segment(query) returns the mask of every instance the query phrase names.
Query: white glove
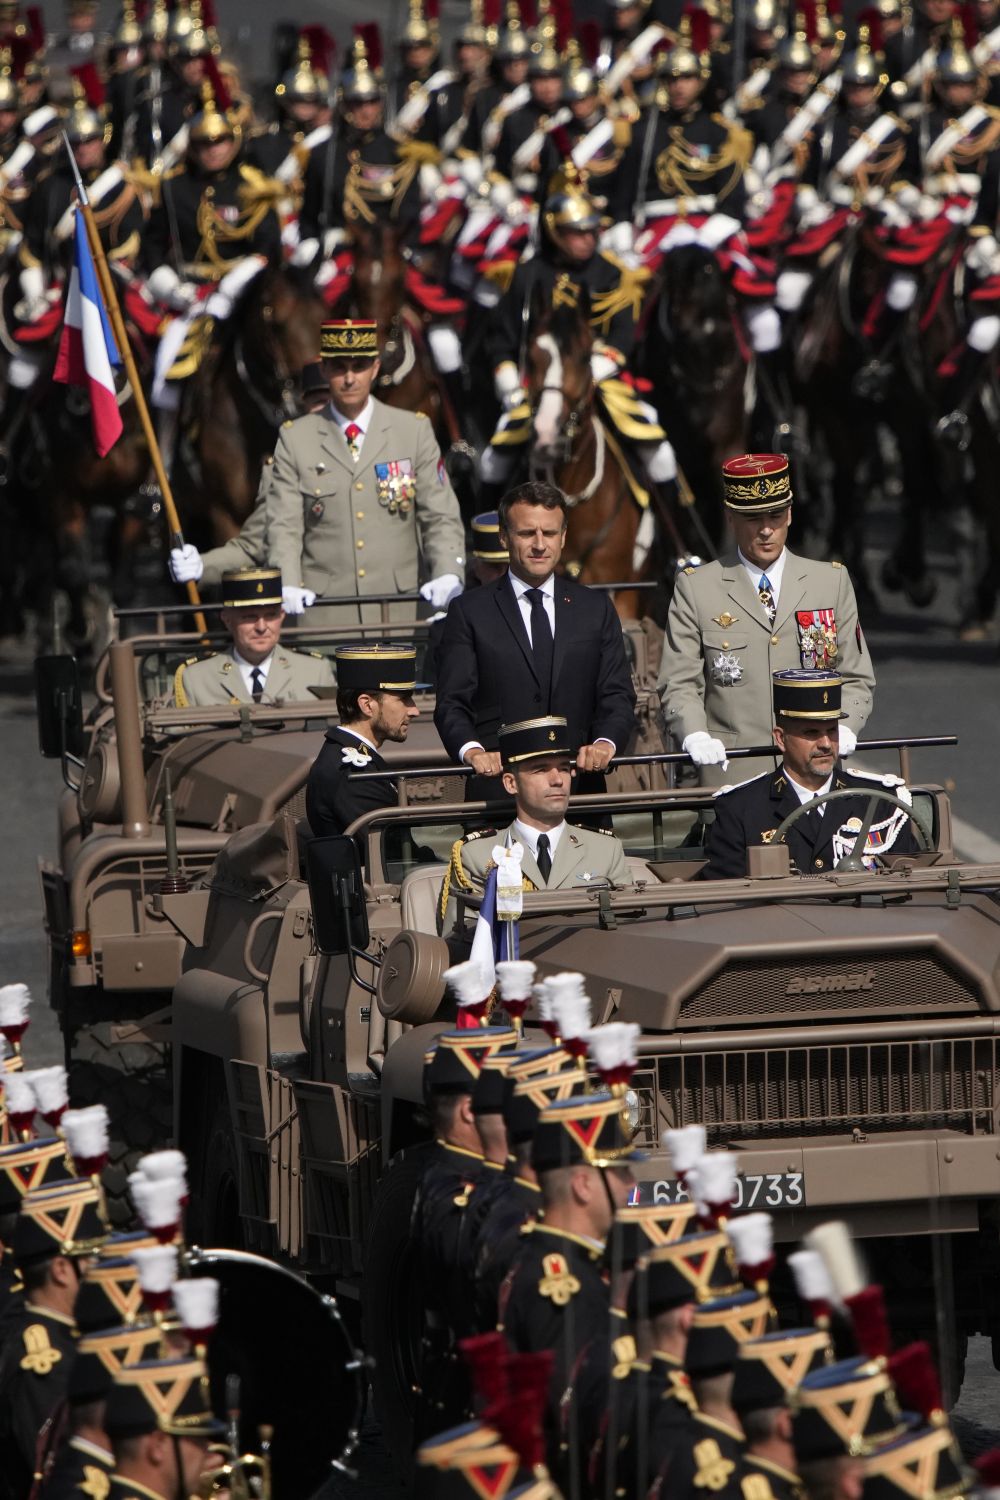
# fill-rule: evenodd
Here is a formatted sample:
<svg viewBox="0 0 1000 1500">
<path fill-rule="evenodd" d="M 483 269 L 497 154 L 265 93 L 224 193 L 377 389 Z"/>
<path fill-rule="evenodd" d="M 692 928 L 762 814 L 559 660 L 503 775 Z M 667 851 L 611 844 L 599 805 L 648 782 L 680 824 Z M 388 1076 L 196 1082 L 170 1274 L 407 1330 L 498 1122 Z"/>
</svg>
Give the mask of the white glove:
<svg viewBox="0 0 1000 1500">
<path fill-rule="evenodd" d="M 528 401 L 528 394 L 523 386 L 519 386 L 505 393 L 501 398 L 503 410 L 509 412 Z"/>
<path fill-rule="evenodd" d="M 724 771 L 728 766 L 727 750 L 722 741 L 712 736 L 705 731 L 697 731 L 685 737 L 681 747 L 682 751 L 689 755 L 694 764 L 699 766 L 720 765 Z"/>
<path fill-rule="evenodd" d="M 434 610 L 440 611 L 446 609 L 449 603 L 463 591 L 463 584 L 457 575 L 447 573 L 425 583 L 419 590 L 420 596 L 431 604 Z"/>
<path fill-rule="evenodd" d="M 496 396 L 507 410 L 518 402 L 510 398 L 520 396 L 523 392 L 520 376 L 516 365 L 513 360 L 507 360 L 496 367 L 494 374 Z"/>
<path fill-rule="evenodd" d="M 315 591 L 301 587 L 287 585 L 282 588 L 282 605 L 286 614 L 293 615 L 303 614 L 306 608 L 314 603 L 317 596 Z"/>
<path fill-rule="evenodd" d="M 838 726 L 838 740 L 839 756 L 844 757 L 852 755 L 857 747 L 857 735 L 847 724 L 842 722 Z"/>
<path fill-rule="evenodd" d="M 20 323 L 29 324 L 37 321 L 49 310 L 49 303 L 45 297 L 37 298 L 23 297 L 17 301 L 13 309 L 15 317 Z"/>
<path fill-rule="evenodd" d="M 199 551 L 193 544 L 185 543 L 182 547 L 170 549 L 168 565 L 173 582 L 184 584 L 190 581 L 196 582 L 201 579 L 204 569 L 204 565 Z"/>
<path fill-rule="evenodd" d="M 618 377 L 620 373 L 619 367 L 613 359 L 608 355 L 599 352 L 591 354 L 590 363 L 591 371 L 594 382 L 597 386 L 603 381 Z"/>
</svg>

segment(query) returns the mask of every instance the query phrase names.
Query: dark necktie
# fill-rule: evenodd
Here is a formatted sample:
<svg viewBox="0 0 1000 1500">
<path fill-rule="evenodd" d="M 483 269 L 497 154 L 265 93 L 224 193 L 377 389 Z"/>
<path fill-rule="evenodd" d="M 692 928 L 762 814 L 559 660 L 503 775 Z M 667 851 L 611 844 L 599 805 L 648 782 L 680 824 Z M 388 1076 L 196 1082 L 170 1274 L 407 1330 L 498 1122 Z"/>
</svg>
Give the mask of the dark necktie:
<svg viewBox="0 0 1000 1500">
<path fill-rule="evenodd" d="M 264 677 L 259 668 L 254 666 L 251 673 L 251 678 L 252 698 L 255 703 L 260 703 L 262 699 L 264 688 Z"/>
<path fill-rule="evenodd" d="M 542 690 L 544 708 L 548 712 L 551 687 L 554 641 L 542 591 L 536 587 L 525 591 L 531 607 L 531 632 L 532 648 L 539 684 Z"/>
<path fill-rule="evenodd" d="M 552 862 L 549 846 L 549 839 L 547 835 L 541 834 L 537 838 L 536 853 L 536 864 L 544 882 L 547 886 L 551 872 Z"/>
<path fill-rule="evenodd" d="M 765 574 L 763 574 L 758 585 L 758 594 L 768 620 L 769 625 L 773 626 L 776 615 L 776 604 L 770 582 Z"/>
</svg>

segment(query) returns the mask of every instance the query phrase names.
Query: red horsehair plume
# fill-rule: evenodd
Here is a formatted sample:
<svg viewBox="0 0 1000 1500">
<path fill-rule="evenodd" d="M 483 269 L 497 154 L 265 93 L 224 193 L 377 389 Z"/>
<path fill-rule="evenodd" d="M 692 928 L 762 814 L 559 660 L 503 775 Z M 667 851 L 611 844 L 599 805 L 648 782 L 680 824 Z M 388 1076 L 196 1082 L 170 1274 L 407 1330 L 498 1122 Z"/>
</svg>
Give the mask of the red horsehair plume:
<svg viewBox="0 0 1000 1500">
<path fill-rule="evenodd" d="M 842 0 L 826 0 L 825 9 L 826 14 L 832 25 L 839 26 L 842 21 L 843 9 Z"/>
<path fill-rule="evenodd" d="M 225 112 L 231 108 L 233 101 L 231 91 L 221 72 L 217 61 L 213 54 L 209 53 L 205 56 L 205 72 L 211 83 L 217 107 L 220 111 Z"/>
<path fill-rule="evenodd" d="M 859 13 L 856 23 L 859 29 L 863 26 L 867 28 L 869 46 L 876 52 L 881 52 L 883 48 L 883 34 L 881 17 L 877 9 L 871 8 Z"/>
<path fill-rule="evenodd" d="M 301 27 L 300 35 L 306 42 L 309 48 L 310 56 L 314 69 L 329 76 L 336 53 L 336 41 L 327 28 L 317 23 Z"/>
<path fill-rule="evenodd" d="M 460 1340 L 459 1349 L 470 1370 L 477 1408 L 481 1412 L 503 1402 L 509 1394 L 509 1382 L 507 1366 L 507 1349 L 503 1335 L 498 1332 L 491 1332 L 485 1334 Z"/>
<path fill-rule="evenodd" d="M 550 138 L 561 159 L 565 162 L 570 159 L 573 148 L 573 144 L 564 126 L 557 126 L 550 131 Z"/>
<path fill-rule="evenodd" d="M 92 62 L 88 62 L 70 67 L 71 75 L 79 82 L 87 102 L 91 109 L 98 110 L 104 105 L 106 98 L 104 86 L 96 67 Z"/>
<path fill-rule="evenodd" d="M 940 1423 L 944 1413 L 944 1404 L 938 1375 L 929 1345 L 923 1341 L 908 1344 L 888 1358 L 888 1372 L 894 1384 L 901 1406 L 906 1410 L 920 1413 L 928 1423 Z"/>
<path fill-rule="evenodd" d="M 552 14 L 555 22 L 556 32 L 556 46 L 560 53 L 564 51 L 570 39 L 573 29 L 572 0 L 552 0 Z"/>
<path fill-rule="evenodd" d="M 969 1 L 961 7 L 959 14 L 966 47 L 971 51 L 979 39 L 979 26 L 974 4 Z"/>
<path fill-rule="evenodd" d="M 538 20 L 538 13 L 536 0 L 521 0 L 520 11 L 522 26 L 525 29 L 530 29 L 536 27 Z"/>
<path fill-rule="evenodd" d="M 214 0 L 201 0 L 201 18 L 204 28 L 209 30 L 217 28 L 217 14 L 215 9 Z"/>
<path fill-rule="evenodd" d="M 383 52 L 381 33 L 377 22 L 356 23 L 353 28 L 354 34 L 364 43 L 370 68 L 374 71 L 382 66 Z"/>
<path fill-rule="evenodd" d="M 486 27 L 490 28 L 499 29 L 502 18 L 502 0 L 484 0 L 483 13 L 483 20 Z"/>
<path fill-rule="evenodd" d="M 428 22 L 438 22 L 440 15 L 440 0 L 425 0 L 425 15 Z"/>
<path fill-rule="evenodd" d="M 586 64 L 592 67 L 596 62 L 600 53 L 601 33 L 599 23 L 593 20 L 587 20 L 579 23 L 577 27 L 577 39 L 579 44 L 581 56 Z"/>
<path fill-rule="evenodd" d="M 878 1284 L 871 1284 L 845 1299 L 845 1304 L 849 1311 L 856 1340 L 860 1350 L 871 1359 L 887 1359 L 891 1351 L 892 1343 L 883 1290 Z"/>
<path fill-rule="evenodd" d="M 21 78 L 29 61 L 36 55 L 37 50 L 34 46 L 30 36 L 25 33 L 19 33 L 7 38 L 4 44 L 10 49 L 12 70 L 15 78 Z"/>
<path fill-rule="evenodd" d="M 512 1393 L 496 1407 L 489 1410 L 488 1416 L 489 1424 L 495 1427 L 503 1441 L 518 1455 L 524 1467 L 536 1472 L 545 1466 L 545 1441 L 542 1424 L 545 1407 L 545 1399 L 537 1399 L 532 1393 L 521 1390 Z M 553 1351 L 544 1351 L 532 1358 L 544 1358 L 549 1369 L 554 1358 Z"/>
<path fill-rule="evenodd" d="M 46 42 L 46 30 L 41 9 L 37 6 L 29 6 L 26 12 L 27 31 L 28 37 L 33 53 L 37 54 L 44 49 Z"/>
<path fill-rule="evenodd" d="M 707 13 L 698 6 L 688 4 L 683 13 L 687 18 L 690 28 L 690 45 L 696 53 L 701 54 L 709 51 L 711 47 L 710 19 Z"/>
<path fill-rule="evenodd" d="M 816 0 L 799 0 L 796 10 L 797 16 L 800 16 L 805 37 L 809 45 L 815 45 L 818 38 L 818 29 Z"/>
</svg>

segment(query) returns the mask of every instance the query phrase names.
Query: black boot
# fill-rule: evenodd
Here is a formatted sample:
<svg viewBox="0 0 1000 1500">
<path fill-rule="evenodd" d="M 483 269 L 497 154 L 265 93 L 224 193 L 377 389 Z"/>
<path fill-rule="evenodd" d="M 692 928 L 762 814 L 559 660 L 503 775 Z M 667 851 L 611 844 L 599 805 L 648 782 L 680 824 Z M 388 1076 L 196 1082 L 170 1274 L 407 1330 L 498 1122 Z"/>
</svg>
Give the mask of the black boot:
<svg viewBox="0 0 1000 1500">
<path fill-rule="evenodd" d="M 935 433 L 942 441 L 960 452 L 966 452 L 972 439 L 969 412 L 989 362 L 993 357 L 993 350 L 985 354 L 966 345 L 962 350 L 957 371 L 949 380 L 945 390 L 944 403 L 951 408 L 936 422 Z"/>
</svg>

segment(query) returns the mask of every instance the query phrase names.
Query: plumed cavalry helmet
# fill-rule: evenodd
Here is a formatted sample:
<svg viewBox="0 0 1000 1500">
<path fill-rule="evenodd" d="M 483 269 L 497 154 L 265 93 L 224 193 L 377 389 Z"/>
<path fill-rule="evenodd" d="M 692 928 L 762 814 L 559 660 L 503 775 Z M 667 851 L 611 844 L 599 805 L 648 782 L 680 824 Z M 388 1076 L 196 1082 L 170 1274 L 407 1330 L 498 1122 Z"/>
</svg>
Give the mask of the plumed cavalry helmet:
<svg viewBox="0 0 1000 1500">
<path fill-rule="evenodd" d="M 704 82 L 709 78 L 711 70 L 710 47 L 711 43 L 709 17 L 702 11 L 690 11 L 683 15 L 678 33 L 678 41 L 663 56 L 658 67 L 658 77 L 662 84 L 678 78 L 698 78 Z M 663 102 L 658 92 L 657 103 Z"/>
<path fill-rule="evenodd" d="M 227 140 L 237 142 L 241 133 L 239 128 L 217 104 L 211 83 L 206 80 L 202 85 L 202 108 L 191 122 L 189 138 L 191 143 L 204 144 L 211 144 Z"/>
<path fill-rule="evenodd" d="M 880 45 L 881 37 L 876 15 L 869 14 L 869 19 L 858 26 L 858 38 L 856 47 L 844 58 L 842 66 L 842 78 L 845 85 L 870 86 L 881 92 L 889 79 L 884 70 L 884 59 Z"/>
<path fill-rule="evenodd" d="M 279 103 L 320 103 L 326 99 L 329 91 L 329 81 L 325 73 L 314 65 L 309 42 L 305 36 L 299 36 L 295 66 L 285 74 L 275 90 L 275 95 Z"/>
<path fill-rule="evenodd" d="M 597 232 L 602 226 L 602 217 L 592 200 L 580 186 L 574 183 L 569 183 L 546 200 L 543 211 L 543 222 L 548 235 L 558 246 L 563 247 L 566 231 Z"/>
<path fill-rule="evenodd" d="M 951 84 L 959 83 L 974 84 L 979 82 L 980 74 L 974 59 L 968 47 L 960 18 L 956 18 L 952 25 L 951 35 L 937 57 L 933 78 L 936 83 Z"/>
<path fill-rule="evenodd" d="M 505 25 L 500 35 L 495 55 L 500 63 L 530 58 L 531 40 L 524 28 L 519 7 L 518 0 L 507 0 L 505 11 Z"/>
<path fill-rule="evenodd" d="M 341 89 L 341 100 L 346 104 L 370 102 L 380 100 L 385 96 L 378 57 L 372 58 L 370 50 L 370 38 L 359 34 L 355 39 L 349 61 L 349 66 L 342 76 Z"/>
<path fill-rule="evenodd" d="M 566 58 L 563 76 L 563 99 L 567 102 L 575 102 L 589 98 L 598 93 L 598 82 L 595 71 L 585 62 L 575 41 L 571 41 L 566 53 Z"/>
<path fill-rule="evenodd" d="M 402 47 L 424 45 L 437 47 L 440 41 L 437 20 L 429 17 L 425 12 L 423 0 L 410 0 L 408 19 L 399 40 Z"/>
<path fill-rule="evenodd" d="M 9 48 L 3 48 L 0 52 L 0 111 L 16 111 L 19 107 L 19 92 L 17 82 L 13 75 L 12 68 L 11 53 Z"/>
<path fill-rule="evenodd" d="M 815 44 L 809 33 L 807 16 L 797 11 L 795 18 L 795 30 L 783 39 L 777 50 L 777 67 L 789 72 L 815 72 L 816 64 Z"/>
</svg>

